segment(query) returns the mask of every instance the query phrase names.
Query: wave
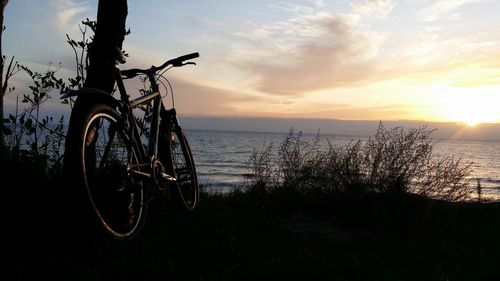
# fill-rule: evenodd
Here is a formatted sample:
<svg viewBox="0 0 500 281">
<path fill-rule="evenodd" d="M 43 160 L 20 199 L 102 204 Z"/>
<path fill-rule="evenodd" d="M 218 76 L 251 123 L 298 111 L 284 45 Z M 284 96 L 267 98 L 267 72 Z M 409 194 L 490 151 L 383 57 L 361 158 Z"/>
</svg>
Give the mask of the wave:
<svg viewBox="0 0 500 281">
<path fill-rule="evenodd" d="M 213 171 L 211 172 L 197 172 L 198 176 L 219 176 L 236 177 L 240 177 L 243 175 L 239 173 L 229 173 L 226 171 Z"/>
<path fill-rule="evenodd" d="M 227 161 L 225 162 L 210 163 L 200 162 L 194 164 L 198 167 L 212 167 L 231 168 L 248 168 L 251 166 L 247 164 L 230 161 Z"/>
<path fill-rule="evenodd" d="M 479 183 L 480 181 L 482 187 L 498 189 L 500 189 L 500 179 L 491 178 L 489 177 L 485 178 L 481 178 L 477 177 L 478 178 L 472 178 L 473 183 L 473 185 L 475 181 L 479 180 Z"/>
</svg>

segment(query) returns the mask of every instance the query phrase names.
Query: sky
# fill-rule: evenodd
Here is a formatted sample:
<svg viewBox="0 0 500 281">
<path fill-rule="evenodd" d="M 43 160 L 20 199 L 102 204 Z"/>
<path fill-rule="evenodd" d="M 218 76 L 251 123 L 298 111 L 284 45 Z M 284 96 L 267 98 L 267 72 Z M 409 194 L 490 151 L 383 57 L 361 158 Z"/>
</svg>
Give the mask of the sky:
<svg viewBox="0 0 500 281">
<path fill-rule="evenodd" d="M 348 1 L 308 0 L 281 1 L 177 0 L 129 0 L 127 24 L 132 33 L 125 38 L 124 49 L 131 55 L 122 69 L 158 65 L 170 58 L 197 51 L 201 54 L 196 67 L 177 68 L 169 74 L 174 89 L 177 111 L 187 116 L 270 118 L 304 118 L 354 120 L 420 120 L 432 122 L 462 122 L 471 126 L 483 123 L 500 123 L 500 1 L 486 0 L 355 0 Z M 66 34 L 79 39 L 78 24 L 85 18 L 96 19 L 97 0 L 10 0 L 5 12 L 4 55 L 11 56 L 38 71 L 44 71 L 51 65 L 63 64 L 59 74 L 71 76 L 75 66 L 72 51 L 66 44 Z M 22 73 L 15 76 L 13 83 L 20 86 L 29 82 Z M 55 112 L 64 112 L 65 107 L 54 101 L 47 108 Z M 7 99 L 7 108 L 12 108 L 16 98 L 12 94 Z"/>
</svg>

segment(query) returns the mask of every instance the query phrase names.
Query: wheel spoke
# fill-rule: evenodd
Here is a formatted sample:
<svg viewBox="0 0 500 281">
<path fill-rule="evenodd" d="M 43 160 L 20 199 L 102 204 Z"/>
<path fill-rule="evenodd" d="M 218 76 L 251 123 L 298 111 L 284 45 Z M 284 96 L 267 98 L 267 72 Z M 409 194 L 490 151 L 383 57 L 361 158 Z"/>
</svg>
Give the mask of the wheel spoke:
<svg viewBox="0 0 500 281">
<path fill-rule="evenodd" d="M 99 168 L 102 169 L 106 159 L 107 159 L 109 153 L 113 142 L 115 137 L 116 131 L 115 126 L 111 125 L 109 129 L 109 137 L 102 156 L 101 159 L 100 163 Z"/>
<path fill-rule="evenodd" d="M 195 167 L 192 158 L 190 149 L 184 136 L 181 131 L 175 130 L 175 137 L 172 137 L 170 143 L 170 156 L 173 168 L 173 172 L 177 180 L 176 185 L 176 192 L 181 203 L 181 206 L 189 210 L 193 209 L 197 204 L 199 193 L 199 188 L 197 183 Z"/>
<path fill-rule="evenodd" d="M 136 152 L 128 140 L 127 133 L 118 126 L 118 118 L 108 114 L 101 113 L 94 115 L 89 122 L 86 131 L 84 142 L 85 147 L 83 156 L 85 165 L 86 188 L 93 208 L 103 227 L 113 236 L 120 239 L 124 239 L 135 233 L 142 223 L 147 202 L 145 190 L 142 185 L 141 180 L 135 180 L 129 172 L 129 167 L 135 167 L 140 171 L 139 159 Z"/>
</svg>

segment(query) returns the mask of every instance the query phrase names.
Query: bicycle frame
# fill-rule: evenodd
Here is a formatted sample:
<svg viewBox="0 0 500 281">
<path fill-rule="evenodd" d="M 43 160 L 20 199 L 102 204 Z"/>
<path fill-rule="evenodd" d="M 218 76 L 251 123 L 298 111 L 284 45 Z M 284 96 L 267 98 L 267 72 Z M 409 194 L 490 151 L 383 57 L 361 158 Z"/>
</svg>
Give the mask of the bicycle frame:
<svg viewBox="0 0 500 281">
<path fill-rule="evenodd" d="M 136 141 L 140 142 L 140 138 L 137 126 L 132 110 L 141 105 L 149 103 L 153 99 L 153 114 L 151 122 L 151 130 L 149 136 L 149 150 L 147 154 L 141 145 L 141 152 L 143 157 L 149 156 L 150 159 L 158 157 L 158 143 L 159 127 L 160 111 L 162 103 L 159 89 L 154 79 L 149 79 L 151 84 L 151 91 L 149 94 L 130 100 L 124 85 L 119 69 L 115 67 L 115 77 L 117 86 L 120 93 L 120 98 L 125 107 L 122 113 L 126 115 L 130 126 L 129 130 L 132 130 L 132 134 Z"/>
<path fill-rule="evenodd" d="M 156 179 L 159 176 L 168 181 L 176 181 L 175 178 L 163 172 L 164 168 L 158 157 L 159 151 L 158 147 L 159 143 L 160 127 L 162 122 L 169 125 L 166 129 L 171 129 L 176 130 L 170 132 L 181 132 L 177 118 L 175 108 L 166 110 L 163 104 L 162 99 L 156 79 L 157 73 L 168 66 L 177 67 L 196 63 L 187 61 L 199 57 L 199 53 L 192 53 L 167 61 L 158 67 L 153 66 L 147 70 L 139 69 L 132 69 L 121 71 L 116 66 L 114 69 L 114 76 L 120 95 L 120 102 L 109 94 L 98 89 L 84 89 L 76 91 L 69 91 L 61 97 L 62 99 L 78 95 L 84 92 L 88 92 L 98 98 L 105 100 L 105 102 L 119 109 L 124 121 L 124 129 L 127 130 L 132 143 L 139 152 L 140 162 L 139 167 L 147 167 L 148 173 L 143 172 L 132 167 L 127 168 L 129 173 Z M 148 145 L 148 152 L 146 152 L 142 144 L 137 124 L 132 110 L 141 105 L 152 102 L 153 102 L 152 115 Z M 123 82 L 123 77 L 128 78 L 133 78 L 139 74 L 143 74 L 147 76 L 150 83 L 151 91 L 143 96 L 130 100 Z M 160 123 L 161 118 L 165 119 Z"/>
<path fill-rule="evenodd" d="M 130 100 L 128 95 L 119 69 L 115 67 L 115 78 L 120 95 L 120 99 L 123 104 L 122 115 L 126 116 L 127 120 L 130 125 L 128 129 L 134 138 L 133 142 L 135 142 L 140 149 L 141 157 L 143 160 L 142 166 L 148 166 L 151 168 L 150 173 L 145 173 L 131 168 L 131 172 L 137 175 L 144 176 L 151 178 L 153 173 L 152 169 L 155 162 L 158 158 L 158 147 L 160 128 L 160 119 L 162 111 L 170 114 L 164 114 L 173 120 L 175 126 L 179 126 L 176 118 L 175 109 L 169 110 L 167 111 L 164 107 L 158 85 L 153 74 L 147 74 L 151 87 L 151 92 L 143 96 Z M 141 141 L 140 135 L 137 128 L 138 127 L 132 111 L 135 108 L 141 105 L 150 103 L 152 100 L 153 104 L 152 112 L 153 112 L 148 143 L 148 152 L 146 153 Z M 169 180 L 175 180 L 171 176 Z M 150 162 L 145 162 L 147 158 Z"/>
</svg>

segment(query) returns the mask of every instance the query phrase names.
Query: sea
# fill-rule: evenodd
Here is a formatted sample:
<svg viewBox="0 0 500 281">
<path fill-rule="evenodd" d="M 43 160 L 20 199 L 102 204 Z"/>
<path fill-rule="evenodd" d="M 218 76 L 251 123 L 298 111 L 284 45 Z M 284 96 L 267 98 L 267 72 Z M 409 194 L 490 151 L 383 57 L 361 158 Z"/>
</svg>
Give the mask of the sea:
<svg viewBox="0 0 500 281">
<path fill-rule="evenodd" d="M 204 190 L 208 192 L 226 193 L 234 190 L 248 187 L 251 182 L 252 176 L 250 157 L 254 150 L 262 150 L 272 144 L 274 149 L 278 148 L 288 133 L 256 132 L 230 131 L 184 129 L 191 148 L 197 171 L 199 182 Z M 462 159 L 462 164 L 471 164 L 472 172 L 470 176 L 471 186 L 476 187 L 479 181 L 482 188 L 482 198 L 496 201 L 500 201 L 500 141 L 462 140 L 443 140 L 435 139 L 434 144 L 434 157 L 452 156 L 456 159 Z M 339 145 L 344 145 L 357 140 L 366 141 L 369 137 L 319 134 L 319 144 L 326 148 L 328 143 Z M 303 134 L 302 140 L 312 143 L 318 134 Z"/>
<path fill-rule="evenodd" d="M 271 144 L 277 149 L 288 133 L 241 132 L 196 130 L 187 130 L 186 135 L 191 147 L 200 183 L 204 189 L 210 192 L 229 192 L 238 188 L 245 188 L 251 180 L 250 157 L 254 149 L 261 150 Z M 462 159 L 464 164 L 471 163 L 472 167 L 472 173 L 470 178 L 472 186 L 477 186 L 478 180 L 482 188 L 482 197 L 497 201 L 500 200 L 500 141 L 458 140 L 435 140 L 434 153 L 435 157 L 450 156 Z M 328 135 L 319 135 L 321 143 L 326 144 L 328 140 L 332 144 L 343 145 L 356 140 L 364 141 L 368 137 Z M 305 134 L 302 138 L 306 141 L 313 141 L 316 135 Z"/>
</svg>

